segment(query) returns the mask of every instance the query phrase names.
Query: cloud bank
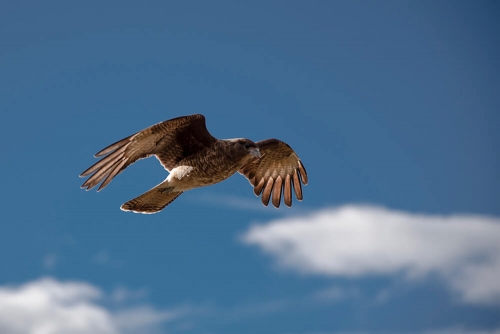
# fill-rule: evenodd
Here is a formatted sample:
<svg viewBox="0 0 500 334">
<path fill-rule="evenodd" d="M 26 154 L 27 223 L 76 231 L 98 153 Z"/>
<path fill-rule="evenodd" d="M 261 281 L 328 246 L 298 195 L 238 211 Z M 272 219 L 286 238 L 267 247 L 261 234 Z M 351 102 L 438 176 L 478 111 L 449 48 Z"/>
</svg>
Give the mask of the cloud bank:
<svg viewBox="0 0 500 334">
<path fill-rule="evenodd" d="M 463 302 L 481 304 L 500 304 L 500 219 L 485 216 L 461 215 L 444 216 L 415 214 L 368 206 L 345 206 L 338 208 L 326 209 L 305 216 L 285 218 L 274 220 L 264 225 L 253 225 L 242 237 L 243 242 L 260 247 L 263 251 L 272 255 L 280 266 L 296 270 L 302 273 L 329 276 L 358 277 L 369 275 L 385 275 L 402 274 L 407 279 L 418 279 L 433 274 L 438 275 L 452 290 L 457 292 Z"/>
<path fill-rule="evenodd" d="M 68 333 L 77 334 L 88 334 L 147 333 L 156 330 L 160 324 L 182 317 L 185 312 L 184 310 L 158 310 L 148 306 L 111 310 L 101 306 L 98 302 L 104 298 L 103 294 L 98 288 L 83 282 L 61 282 L 51 278 L 44 278 L 19 286 L 6 286 L 0 287 L 0 333 L 21 334 L 64 334 Z"/>
</svg>

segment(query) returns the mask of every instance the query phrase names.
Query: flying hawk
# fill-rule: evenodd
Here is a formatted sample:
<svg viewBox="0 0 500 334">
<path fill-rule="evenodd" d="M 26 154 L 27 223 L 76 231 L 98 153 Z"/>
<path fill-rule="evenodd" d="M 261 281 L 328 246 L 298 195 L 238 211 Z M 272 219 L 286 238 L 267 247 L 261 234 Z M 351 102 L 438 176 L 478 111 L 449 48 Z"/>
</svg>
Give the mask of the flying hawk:
<svg viewBox="0 0 500 334">
<path fill-rule="evenodd" d="M 257 142 L 241 138 L 220 140 L 212 136 L 206 128 L 204 116 L 199 114 L 175 118 L 154 125 L 110 145 L 97 153 L 94 157 L 104 157 L 83 172 L 80 177 L 90 176 L 81 187 L 90 190 L 101 182 L 98 191 L 107 186 L 114 177 L 138 160 L 154 155 L 170 174 L 163 182 L 140 196 L 121 205 L 122 210 L 149 214 L 159 212 L 178 197 L 185 191 L 199 187 L 208 186 L 223 181 L 238 172 L 244 175 L 252 185 L 256 196 L 262 195 L 262 204 L 267 206 L 272 196 L 272 204 L 278 209 L 283 194 L 284 202 L 289 208 L 292 204 L 292 183 L 296 199 L 302 200 L 301 181 L 305 186 L 308 181 L 307 173 L 300 159 L 290 146 L 278 139 L 269 139 Z"/>
</svg>

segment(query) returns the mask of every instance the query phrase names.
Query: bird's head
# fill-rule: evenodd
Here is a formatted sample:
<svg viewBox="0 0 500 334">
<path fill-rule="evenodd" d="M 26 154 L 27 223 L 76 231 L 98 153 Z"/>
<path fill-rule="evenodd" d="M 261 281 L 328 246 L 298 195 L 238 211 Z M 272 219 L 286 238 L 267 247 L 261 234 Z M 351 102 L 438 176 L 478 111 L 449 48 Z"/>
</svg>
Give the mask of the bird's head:
<svg viewBox="0 0 500 334">
<path fill-rule="evenodd" d="M 230 142 L 234 153 L 236 158 L 243 163 L 245 163 L 256 158 L 260 158 L 261 157 L 258 145 L 254 142 L 248 139 L 240 138 L 230 139 L 227 141 Z"/>
</svg>

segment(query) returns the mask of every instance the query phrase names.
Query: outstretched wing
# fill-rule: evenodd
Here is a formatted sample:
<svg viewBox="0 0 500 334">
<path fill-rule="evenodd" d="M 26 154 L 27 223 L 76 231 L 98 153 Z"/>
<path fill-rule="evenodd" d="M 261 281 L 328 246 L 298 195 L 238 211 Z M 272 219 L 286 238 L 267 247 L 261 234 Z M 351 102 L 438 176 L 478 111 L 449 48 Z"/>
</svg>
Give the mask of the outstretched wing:
<svg viewBox="0 0 500 334">
<path fill-rule="evenodd" d="M 283 194 L 285 204 L 290 207 L 292 204 L 292 184 L 297 200 L 303 200 L 301 182 L 305 185 L 309 182 L 306 171 L 301 161 L 297 155 L 289 145 L 277 139 L 268 139 L 257 143 L 261 154 L 261 158 L 253 160 L 242 167 L 239 172 L 247 178 L 254 188 L 254 192 L 258 197 L 262 192 L 262 203 L 267 206 L 272 194 L 272 202 L 274 206 L 278 208 Z"/>
<path fill-rule="evenodd" d="M 83 172 L 79 177 L 84 177 L 92 174 L 81 187 L 90 190 L 102 181 L 98 191 L 107 186 L 112 179 L 130 165 L 140 159 L 155 155 L 163 166 L 169 171 L 182 159 L 212 145 L 217 139 L 212 136 L 206 128 L 204 115 L 191 115 L 176 118 L 159 123 L 114 143 L 95 154 L 95 157 L 103 157 L 102 159 Z"/>
</svg>

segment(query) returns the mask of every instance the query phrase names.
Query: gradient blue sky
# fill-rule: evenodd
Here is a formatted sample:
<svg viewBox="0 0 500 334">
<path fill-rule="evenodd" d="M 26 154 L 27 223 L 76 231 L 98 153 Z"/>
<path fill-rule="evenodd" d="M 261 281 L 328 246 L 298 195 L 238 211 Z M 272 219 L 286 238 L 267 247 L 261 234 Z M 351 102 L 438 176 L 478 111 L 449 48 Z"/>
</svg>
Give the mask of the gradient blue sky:
<svg viewBox="0 0 500 334">
<path fill-rule="evenodd" d="M 79 333 L 153 332 L 158 333 L 471 333 L 500 331 L 500 287 L 495 282 L 500 272 L 500 208 L 499 147 L 500 139 L 499 4 L 494 1 L 151 1 L 131 2 L 5 1 L 0 4 L 0 141 L 3 215 L 0 226 L 0 311 L 11 316 L 0 316 L 0 329 L 14 333 L 36 333 L 12 319 L 31 319 L 38 329 L 48 308 L 86 320 Z M 245 137 L 256 140 L 276 137 L 290 144 L 302 158 L 311 182 L 304 190 L 304 201 L 278 210 L 262 207 L 247 181 L 238 174 L 222 184 L 184 194 L 163 212 L 155 215 L 139 215 L 120 211 L 118 206 L 162 181 L 167 175 L 155 159 L 143 160 L 122 173 L 101 193 L 81 191 L 78 174 L 95 161 L 91 155 L 113 142 L 160 121 L 191 113 L 204 113 L 210 133 L 219 138 Z M 25 304 L 13 304 L 12 300 L 36 301 L 34 290 L 47 297 L 45 305 L 28 312 Z M 332 226 L 348 227 L 347 250 L 331 250 L 343 240 Z M 407 226 L 387 235 L 379 234 L 393 218 Z M 78 332 L 52 318 L 50 333 Z M 350 209 L 360 224 L 348 224 L 341 208 Z M 72 306 L 83 305 L 96 312 L 86 318 Z M 307 233 L 295 233 L 291 225 L 298 220 Z M 415 241 L 415 252 L 407 252 L 403 240 Z M 375 243 L 387 236 L 390 249 Z M 308 252 L 315 245 L 326 246 Z M 333 268 L 339 258 L 346 260 Z"/>
</svg>

